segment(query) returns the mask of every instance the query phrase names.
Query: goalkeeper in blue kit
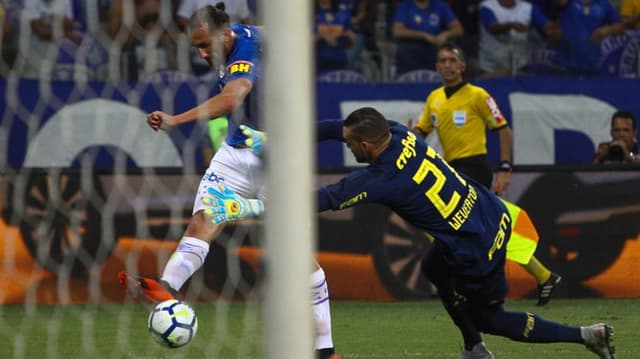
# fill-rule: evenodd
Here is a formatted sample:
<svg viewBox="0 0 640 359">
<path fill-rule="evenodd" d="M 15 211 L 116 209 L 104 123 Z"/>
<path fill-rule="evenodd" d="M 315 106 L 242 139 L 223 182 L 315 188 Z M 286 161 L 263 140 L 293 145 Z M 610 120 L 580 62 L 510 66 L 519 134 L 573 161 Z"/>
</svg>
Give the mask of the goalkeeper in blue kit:
<svg viewBox="0 0 640 359">
<path fill-rule="evenodd" d="M 435 267 L 440 272 L 435 285 L 445 308 L 463 336 L 464 348 L 461 359 L 479 358 L 488 359 L 495 358 L 482 342 L 481 333 L 503 336 L 518 341 L 533 343 L 565 342 L 583 344 L 602 359 L 616 358 L 615 351 L 611 344 L 613 329 L 610 325 L 600 323 L 582 327 L 564 325 L 544 319 L 533 313 L 507 311 L 502 307 L 508 290 L 504 271 L 507 245 L 512 231 L 512 219 L 504 203 L 486 188 L 451 168 L 426 142 L 401 125 L 387 120 L 374 108 L 361 108 L 350 114 L 345 121 L 321 121 L 318 125 L 318 139 L 344 141 L 358 162 L 370 164 L 364 168 L 351 173 L 338 182 L 318 189 L 317 194 L 319 211 L 339 210 L 366 203 L 377 203 L 387 206 L 408 222 L 432 235 L 436 239 L 422 262 L 422 270 L 430 281 Z M 247 200 L 223 188 L 211 187 L 203 201 L 210 207 L 204 211 L 216 221 L 224 221 L 243 217 L 229 212 L 229 208 L 243 208 Z M 229 204 L 239 203 L 240 207 Z"/>
</svg>

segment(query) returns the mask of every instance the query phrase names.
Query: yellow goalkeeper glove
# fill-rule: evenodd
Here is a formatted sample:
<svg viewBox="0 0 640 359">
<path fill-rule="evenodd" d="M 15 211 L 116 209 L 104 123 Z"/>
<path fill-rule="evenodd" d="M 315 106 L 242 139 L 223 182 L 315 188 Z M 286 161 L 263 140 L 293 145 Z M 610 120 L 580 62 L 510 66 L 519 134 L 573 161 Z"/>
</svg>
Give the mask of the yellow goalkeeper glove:
<svg viewBox="0 0 640 359">
<path fill-rule="evenodd" d="M 212 217 L 212 222 L 218 224 L 229 221 L 240 220 L 238 219 L 260 216 L 264 211 L 264 205 L 262 201 L 258 199 L 246 199 L 238 195 L 232 190 L 228 188 L 223 184 L 218 185 L 207 188 L 208 195 L 203 197 L 202 202 L 209 207 L 204 210 L 205 215 Z"/>
<path fill-rule="evenodd" d="M 254 129 L 245 125 L 240 125 L 239 127 L 247 138 L 245 141 L 245 145 L 252 149 L 253 152 L 257 154 L 261 153 L 266 142 L 267 138 L 266 133 Z"/>
</svg>

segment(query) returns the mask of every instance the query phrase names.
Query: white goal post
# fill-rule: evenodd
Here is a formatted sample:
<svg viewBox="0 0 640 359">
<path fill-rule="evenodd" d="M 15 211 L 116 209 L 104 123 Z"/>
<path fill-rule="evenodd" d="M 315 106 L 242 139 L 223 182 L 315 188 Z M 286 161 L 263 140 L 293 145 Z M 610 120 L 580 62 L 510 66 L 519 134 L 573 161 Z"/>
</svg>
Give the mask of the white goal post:
<svg viewBox="0 0 640 359">
<path fill-rule="evenodd" d="M 311 79 L 313 71 L 311 53 L 312 44 L 311 1 L 274 0 L 262 7 L 265 22 L 264 67 L 266 129 L 270 137 L 267 162 L 269 197 L 266 214 L 267 290 L 265 305 L 264 348 L 267 359 L 285 358 L 300 359 L 312 358 L 312 334 L 311 299 L 309 294 L 312 248 L 316 234 L 314 218 L 315 203 L 312 199 L 312 177 L 314 161 L 311 149 L 315 139 L 311 134 L 314 121 L 311 105 L 314 97 Z"/>
</svg>

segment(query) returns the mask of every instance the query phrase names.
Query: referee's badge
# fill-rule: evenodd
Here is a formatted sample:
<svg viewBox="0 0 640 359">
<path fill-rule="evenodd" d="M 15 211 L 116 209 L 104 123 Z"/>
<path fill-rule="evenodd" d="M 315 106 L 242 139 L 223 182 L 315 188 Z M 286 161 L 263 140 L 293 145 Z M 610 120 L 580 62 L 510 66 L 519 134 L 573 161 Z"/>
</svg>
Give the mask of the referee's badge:
<svg viewBox="0 0 640 359">
<path fill-rule="evenodd" d="M 453 112 L 453 121 L 456 126 L 460 127 L 464 125 L 467 121 L 467 116 L 466 111 L 460 110 L 458 110 Z"/>
<path fill-rule="evenodd" d="M 436 113 L 431 113 L 430 118 L 431 116 L 431 121 L 433 126 L 436 127 L 438 126 L 438 122 L 437 115 Z"/>
</svg>

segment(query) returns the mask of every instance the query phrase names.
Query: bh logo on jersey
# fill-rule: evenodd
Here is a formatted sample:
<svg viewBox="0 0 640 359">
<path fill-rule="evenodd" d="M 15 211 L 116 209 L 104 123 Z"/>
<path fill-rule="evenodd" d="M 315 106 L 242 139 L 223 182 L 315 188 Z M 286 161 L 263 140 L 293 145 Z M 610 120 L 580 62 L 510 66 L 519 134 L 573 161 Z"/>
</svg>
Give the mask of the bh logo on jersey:
<svg viewBox="0 0 640 359">
<path fill-rule="evenodd" d="M 214 183 L 219 183 L 224 182 L 224 178 L 217 175 L 217 174 L 212 171 L 207 171 L 204 176 L 204 179 L 209 182 Z"/>
<path fill-rule="evenodd" d="M 243 73 L 250 73 L 252 68 L 253 68 L 253 63 L 248 61 L 237 61 L 227 66 L 228 74 L 232 75 L 238 72 Z"/>
</svg>

